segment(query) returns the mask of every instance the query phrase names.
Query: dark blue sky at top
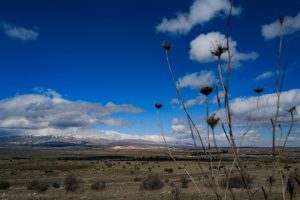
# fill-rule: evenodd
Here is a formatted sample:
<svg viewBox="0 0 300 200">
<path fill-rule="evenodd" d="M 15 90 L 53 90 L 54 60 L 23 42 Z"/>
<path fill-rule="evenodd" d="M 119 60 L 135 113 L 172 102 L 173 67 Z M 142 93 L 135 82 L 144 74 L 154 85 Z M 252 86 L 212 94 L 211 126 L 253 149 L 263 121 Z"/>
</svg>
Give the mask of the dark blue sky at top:
<svg viewBox="0 0 300 200">
<path fill-rule="evenodd" d="M 37 41 L 22 42 L 8 37 L 1 32 L 0 37 L 0 99 L 7 98 L 19 94 L 31 93 L 33 88 L 37 86 L 54 89 L 68 99 L 105 103 L 109 101 L 116 103 L 130 103 L 143 108 L 145 112 L 134 118 L 152 133 L 156 131 L 156 122 L 151 123 L 145 121 L 155 119 L 155 113 L 152 108 L 154 100 L 159 99 L 166 103 L 165 114 L 170 122 L 176 111 L 172 110 L 169 101 L 176 96 L 166 65 L 164 52 L 160 45 L 161 41 L 168 41 L 175 45 L 170 56 L 176 78 L 182 77 L 186 74 L 203 70 L 212 70 L 216 72 L 216 63 L 198 63 L 189 59 L 189 43 L 200 34 L 215 31 L 225 32 L 226 22 L 225 18 L 216 18 L 206 24 L 197 26 L 189 33 L 185 35 L 173 35 L 156 32 L 155 26 L 160 23 L 163 17 L 169 18 L 174 17 L 177 11 L 188 11 L 189 7 L 193 1 L 171 0 L 154 0 L 150 1 L 138 0 L 76 0 L 72 1 L 50 0 L 2 0 L 0 6 L 0 21 L 37 30 L 39 34 Z M 231 37 L 238 42 L 237 49 L 242 52 L 256 51 L 260 57 L 254 61 L 245 61 L 240 68 L 232 72 L 232 84 L 231 97 L 252 95 L 251 88 L 257 85 L 265 87 L 268 94 L 274 92 L 274 78 L 259 82 L 254 81 L 255 77 L 266 71 L 274 70 L 276 60 L 278 44 L 278 38 L 266 42 L 261 34 L 261 26 L 272 22 L 282 15 L 296 16 L 300 9 L 300 1 L 294 0 L 277 1 L 271 0 L 253 0 L 249 1 L 234 1 L 235 5 L 241 6 L 243 10 L 241 14 L 232 18 L 232 24 Z M 284 90 L 299 88 L 299 55 L 300 37 L 299 32 L 285 37 L 284 41 L 283 62 L 288 61 L 288 77 L 285 82 Z M 141 125 L 126 128 L 120 127 L 120 130 L 137 132 L 143 129 Z M 196 92 L 185 88 L 184 93 L 187 99 L 197 96 Z"/>
</svg>

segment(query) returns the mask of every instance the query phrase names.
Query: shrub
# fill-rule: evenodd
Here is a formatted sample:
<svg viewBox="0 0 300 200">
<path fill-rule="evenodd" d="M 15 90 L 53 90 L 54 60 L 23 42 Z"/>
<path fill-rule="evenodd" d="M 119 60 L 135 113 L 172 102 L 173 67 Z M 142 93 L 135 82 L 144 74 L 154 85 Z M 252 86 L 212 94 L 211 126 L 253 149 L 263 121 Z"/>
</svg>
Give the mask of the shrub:
<svg viewBox="0 0 300 200">
<path fill-rule="evenodd" d="M 10 183 L 7 181 L 0 181 L 0 190 L 6 190 L 10 188 Z"/>
<path fill-rule="evenodd" d="M 174 187 L 175 185 L 175 183 L 173 181 L 169 183 L 170 188 L 171 187 Z"/>
<path fill-rule="evenodd" d="M 173 173 L 173 168 L 165 168 L 164 171 L 169 173 Z"/>
<path fill-rule="evenodd" d="M 141 178 L 140 177 L 136 177 L 132 180 L 134 180 L 134 182 L 140 182 L 141 180 Z"/>
<path fill-rule="evenodd" d="M 98 181 L 94 182 L 91 186 L 91 189 L 94 190 L 104 190 L 106 187 L 106 182 L 102 181 Z"/>
<path fill-rule="evenodd" d="M 41 192 L 40 193 L 45 191 L 49 189 L 48 188 L 49 186 L 47 184 L 39 182 L 40 181 L 35 180 L 31 182 L 27 185 L 27 189 L 29 190 L 33 190 L 37 192 Z"/>
<path fill-rule="evenodd" d="M 148 175 L 142 182 L 141 185 L 141 189 L 146 190 L 156 190 L 161 189 L 164 185 L 164 184 L 160 178 L 159 177 L 159 176 L 152 174 Z"/>
<path fill-rule="evenodd" d="M 245 187 L 242 177 L 239 175 L 232 175 L 229 179 L 228 188 L 245 188 Z M 250 174 L 246 174 L 245 177 L 247 183 L 250 188 L 253 183 L 254 177 L 249 175 Z M 223 189 L 226 189 L 227 181 L 226 177 L 225 176 L 222 180 L 221 178 L 221 185 Z"/>
<path fill-rule="evenodd" d="M 181 177 L 180 181 L 182 189 L 183 188 L 188 188 L 188 184 L 189 182 L 187 178 L 185 177 Z"/>
<path fill-rule="evenodd" d="M 113 166 L 112 163 L 106 163 L 107 168 L 111 168 Z"/>
<path fill-rule="evenodd" d="M 289 178 L 288 176 L 287 186 L 287 190 L 289 194 L 291 200 L 294 199 L 298 199 L 296 198 L 300 196 L 300 170 L 296 169 L 295 168 L 294 172 L 290 173 Z"/>
<path fill-rule="evenodd" d="M 180 189 L 176 186 L 174 187 L 172 187 L 171 192 L 171 199 L 174 200 L 180 200 Z"/>
<path fill-rule="evenodd" d="M 80 183 L 79 179 L 74 175 L 76 174 L 71 174 L 67 175 L 67 176 L 65 180 L 65 188 L 67 192 L 73 192 L 79 189 L 80 187 Z"/>
<path fill-rule="evenodd" d="M 60 188 L 60 184 L 58 182 L 54 182 L 52 185 L 53 188 Z"/>
</svg>

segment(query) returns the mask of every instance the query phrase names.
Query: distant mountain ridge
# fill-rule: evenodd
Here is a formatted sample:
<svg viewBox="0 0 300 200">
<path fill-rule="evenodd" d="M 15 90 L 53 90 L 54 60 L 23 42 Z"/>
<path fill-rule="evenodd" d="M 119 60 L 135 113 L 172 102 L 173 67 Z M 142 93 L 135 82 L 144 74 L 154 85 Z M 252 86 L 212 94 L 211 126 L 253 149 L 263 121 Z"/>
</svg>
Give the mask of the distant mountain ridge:
<svg viewBox="0 0 300 200">
<path fill-rule="evenodd" d="M 51 135 L 47 136 L 36 136 L 29 135 L 25 136 L 4 136 L 0 137 L 0 145 L 11 145 L 30 146 L 61 147 L 78 147 L 83 146 L 81 147 L 104 146 L 114 146 L 137 145 L 143 145 L 162 146 L 162 143 L 146 140 L 136 139 L 116 140 L 112 140 L 100 138 L 88 138 L 90 137 L 83 138 L 79 138 L 71 136 L 63 137 L 65 136 L 55 136 Z"/>
</svg>

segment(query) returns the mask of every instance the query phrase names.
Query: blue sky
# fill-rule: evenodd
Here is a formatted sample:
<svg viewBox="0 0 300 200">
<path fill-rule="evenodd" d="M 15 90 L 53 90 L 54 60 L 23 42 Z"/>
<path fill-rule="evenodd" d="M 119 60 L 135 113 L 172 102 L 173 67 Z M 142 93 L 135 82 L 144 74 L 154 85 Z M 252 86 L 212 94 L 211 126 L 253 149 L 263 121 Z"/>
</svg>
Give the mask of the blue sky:
<svg viewBox="0 0 300 200">
<path fill-rule="evenodd" d="M 219 0 L 209 1 L 205 0 L 185 1 L 164 0 L 142 1 L 135 0 L 95 1 L 90 0 L 62 1 L 32 1 L 10 0 L 1 2 L 0 11 L 1 30 L 0 39 L 1 90 L 0 94 L 2 111 L 0 123 L 4 134 L 31 134 L 38 135 L 59 133 L 63 135 L 76 134 L 83 136 L 97 135 L 103 137 L 159 139 L 156 114 L 153 104 L 158 99 L 163 102 L 164 106 L 161 112 L 166 132 L 171 139 L 188 138 L 185 128 L 184 114 L 177 104 L 170 103 L 176 96 L 165 60 L 165 53 L 159 44 L 164 40 L 174 45 L 170 57 L 176 80 L 186 80 L 186 87 L 181 89 L 185 100 L 198 99 L 193 101 L 195 105 L 188 107 L 198 126 L 205 126 L 203 119 L 205 106 L 198 90 L 201 84 L 214 83 L 218 77 L 216 62 L 204 53 L 212 48 L 204 43 L 211 39 L 214 43 L 216 38 L 220 40 L 226 29 L 226 16 L 228 2 Z M 291 105 L 300 106 L 299 80 L 300 10 L 300 2 L 295 0 L 281 1 L 235 1 L 231 30 L 231 37 L 235 50 L 236 62 L 232 71 L 230 98 L 235 103 L 241 96 L 245 102 L 253 95 L 252 88 L 257 86 L 264 87 L 266 96 L 275 92 L 275 78 L 274 74 L 279 38 L 276 34 L 276 26 L 270 26 L 281 16 L 288 16 L 285 32 L 282 63 L 288 62 L 287 78 L 284 83 L 283 91 L 290 91 L 282 102 L 283 110 Z M 257 125 L 253 140 L 265 141 L 269 138 L 266 126 Z M 211 112 L 217 112 L 212 93 L 210 103 Z M 60 119 L 68 119 L 64 126 L 54 126 Z M 299 145 L 296 132 L 300 132 L 296 126 L 294 143 Z M 269 31 L 262 35 L 263 25 L 267 25 Z M 192 40 L 197 49 L 191 48 Z M 39 118 L 35 114 L 39 108 Z M 70 106 L 58 105 L 66 103 Z M 221 130 L 217 130 L 221 138 Z M 25 126 L 27 131 L 22 131 Z"/>
</svg>

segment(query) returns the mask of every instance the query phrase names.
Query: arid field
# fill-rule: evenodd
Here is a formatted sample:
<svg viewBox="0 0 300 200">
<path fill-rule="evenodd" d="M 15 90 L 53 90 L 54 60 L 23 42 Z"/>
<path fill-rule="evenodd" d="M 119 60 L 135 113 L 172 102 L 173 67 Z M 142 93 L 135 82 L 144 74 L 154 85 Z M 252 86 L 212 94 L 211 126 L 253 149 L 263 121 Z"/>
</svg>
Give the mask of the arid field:
<svg viewBox="0 0 300 200">
<path fill-rule="evenodd" d="M 166 153 L 166 149 L 160 148 L 150 148 L 146 149 L 130 147 L 126 148 L 119 147 L 113 148 L 40 148 L 34 148 L 19 147 L 15 148 L 0 148 L 0 181 L 9 181 L 10 188 L 0 190 L 1 199 L 88 199 L 159 199 L 176 199 L 176 197 L 182 199 L 201 199 L 195 187 L 184 171 L 184 167 L 190 172 L 205 199 L 215 199 L 214 195 L 207 183 L 205 177 L 209 172 L 207 163 L 204 159 L 200 159 L 200 163 L 206 173 L 201 173 L 196 159 L 191 151 L 175 149 L 174 153 L 179 161 L 180 167 L 170 160 Z M 244 166 L 252 179 L 251 190 L 254 191 L 261 185 L 268 176 L 272 165 L 268 156 L 269 149 L 263 148 L 244 148 L 241 153 Z M 299 162 L 300 156 L 298 149 L 288 149 L 280 164 L 285 182 L 287 181 L 288 175 L 300 166 Z M 161 188 L 149 190 L 142 187 L 142 182 L 151 174 L 158 177 L 162 183 Z M 279 178 L 274 180 L 274 190 L 272 199 L 283 199 L 280 193 L 281 187 L 281 181 Z M 222 169 L 218 169 L 218 160 L 212 163 L 219 182 L 223 180 Z M 229 149 L 229 152 L 224 151 L 223 158 L 229 171 L 230 166 L 233 162 L 229 162 L 232 157 Z M 233 187 L 239 199 L 247 199 L 244 189 Z M 67 189 L 66 177 L 73 173 L 71 181 L 75 181 L 75 185 L 71 185 L 71 188 Z M 254 195 L 254 199 L 263 199 L 263 193 L 259 191 Z M 238 173 L 234 168 L 232 177 Z M 220 193 L 224 193 L 225 189 L 219 188 Z M 228 190 L 227 195 L 228 199 L 232 199 Z"/>
</svg>

